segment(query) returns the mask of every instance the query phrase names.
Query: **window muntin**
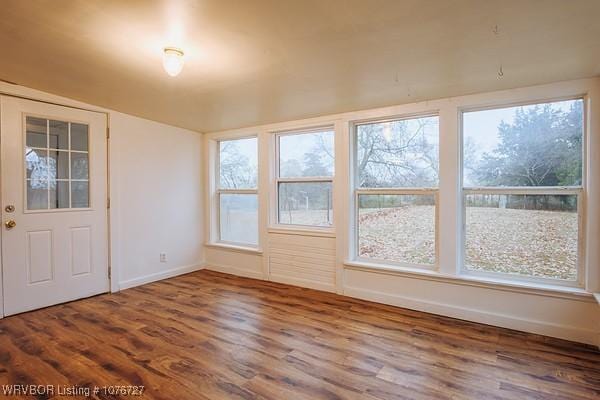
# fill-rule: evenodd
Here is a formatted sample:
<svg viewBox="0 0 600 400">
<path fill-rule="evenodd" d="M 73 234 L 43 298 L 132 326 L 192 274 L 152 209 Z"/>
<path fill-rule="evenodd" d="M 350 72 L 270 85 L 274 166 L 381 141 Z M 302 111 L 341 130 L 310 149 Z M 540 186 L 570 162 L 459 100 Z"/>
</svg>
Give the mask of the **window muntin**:
<svg viewBox="0 0 600 400">
<path fill-rule="evenodd" d="M 317 129 L 276 135 L 277 145 L 277 223 L 284 225 L 295 225 L 327 228 L 333 226 L 333 199 L 334 153 L 334 132 L 332 128 Z"/>
<path fill-rule="evenodd" d="M 582 241 L 582 230 L 579 224 L 584 180 L 583 167 L 584 129 L 583 120 L 584 100 L 577 99 L 463 113 L 463 147 L 464 268 L 468 273 L 510 276 L 517 279 L 537 280 L 574 285 L 582 278 L 580 250 Z"/>
<path fill-rule="evenodd" d="M 354 257 L 365 261 L 413 267 L 433 268 L 437 262 L 437 200 L 439 168 L 439 116 L 423 116 L 394 120 L 377 121 L 355 125 L 354 140 L 355 212 L 355 244 Z"/>
<path fill-rule="evenodd" d="M 258 174 L 257 170 L 258 162 L 258 143 L 256 137 L 229 140 L 222 140 L 218 142 L 218 165 L 216 199 L 218 222 L 218 242 L 258 247 L 258 192 L 257 188 Z"/>
<path fill-rule="evenodd" d="M 26 210 L 35 211 L 54 209 L 66 209 L 89 208 L 89 126 L 85 124 L 35 117 L 26 115 L 25 144 L 24 154 L 25 158 L 25 182 Z"/>
</svg>

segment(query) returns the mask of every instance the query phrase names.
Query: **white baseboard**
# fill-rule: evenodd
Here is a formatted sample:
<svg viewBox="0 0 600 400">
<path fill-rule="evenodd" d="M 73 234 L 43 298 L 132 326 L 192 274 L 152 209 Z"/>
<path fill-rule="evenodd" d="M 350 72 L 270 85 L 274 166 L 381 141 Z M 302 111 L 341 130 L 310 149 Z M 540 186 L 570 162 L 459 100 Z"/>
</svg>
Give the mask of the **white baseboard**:
<svg viewBox="0 0 600 400">
<path fill-rule="evenodd" d="M 205 268 L 205 264 L 199 264 L 174 268 L 169 270 L 151 274 L 140 277 L 119 282 L 119 289 L 122 290 L 157 281 L 169 278 L 188 273 L 200 270 Z"/>
<path fill-rule="evenodd" d="M 361 288 L 344 286 L 344 295 L 366 300 L 444 316 L 511 329 L 595 345 L 598 345 L 598 331 L 578 328 L 536 320 L 520 318 L 502 314 L 487 312 L 470 308 L 461 307 L 425 300 L 379 292 Z"/>
<path fill-rule="evenodd" d="M 205 265 L 205 269 L 243 277 L 252 278 L 262 280 L 266 280 L 262 272 L 255 271 L 226 265 L 219 265 L 212 263 Z"/>
</svg>

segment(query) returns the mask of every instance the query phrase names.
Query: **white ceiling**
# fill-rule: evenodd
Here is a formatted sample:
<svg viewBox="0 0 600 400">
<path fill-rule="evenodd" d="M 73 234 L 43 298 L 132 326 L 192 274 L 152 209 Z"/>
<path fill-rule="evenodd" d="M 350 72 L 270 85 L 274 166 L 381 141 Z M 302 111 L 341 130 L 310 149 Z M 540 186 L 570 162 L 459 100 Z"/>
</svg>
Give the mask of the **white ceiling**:
<svg viewBox="0 0 600 400">
<path fill-rule="evenodd" d="M 96 0 L 0 0 L 0 79 L 139 116 L 203 132 L 471 93 L 600 75 L 600 0 L 208 0 L 204 1 Z M 180 76 L 171 79 L 161 68 L 162 47 L 169 45 L 181 47 L 186 53 L 186 64 Z M 499 79 L 497 72 L 501 63 L 505 75 Z"/>
</svg>

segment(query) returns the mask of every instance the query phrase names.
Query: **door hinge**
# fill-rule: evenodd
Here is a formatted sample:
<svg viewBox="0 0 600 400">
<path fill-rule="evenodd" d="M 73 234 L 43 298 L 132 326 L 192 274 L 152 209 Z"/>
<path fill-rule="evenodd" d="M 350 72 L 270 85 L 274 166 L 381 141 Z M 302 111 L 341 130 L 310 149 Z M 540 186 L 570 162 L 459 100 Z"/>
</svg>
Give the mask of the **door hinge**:
<svg viewBox="0 0 600 400">
<path fill-rule="evenodd" d="M 111 272 L 111 268 L 109 266 L 108 271 L 108 278 L 111 279 L 111 274 L 112 276 Z"/>
<path fill-rule="evenodd" d="M 110 209 L 111 203 L 110 198 L 107 198 L 107 209 Z"/>
<path fill-rule="evenodd" d="M 110 139 L 110 129 L 108 126 L 106 129 L 106 138 L 109 139 Z"/>
</svg>

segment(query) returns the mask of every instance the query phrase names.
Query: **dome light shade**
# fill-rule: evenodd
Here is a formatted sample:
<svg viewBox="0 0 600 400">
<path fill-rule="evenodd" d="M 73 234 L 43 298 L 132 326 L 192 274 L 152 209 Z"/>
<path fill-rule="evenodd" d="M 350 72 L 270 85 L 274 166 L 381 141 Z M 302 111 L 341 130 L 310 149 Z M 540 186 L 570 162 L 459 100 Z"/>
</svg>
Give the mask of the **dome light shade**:
<svg viewBox="0 0 600 400">
<path fill-rule="evenodd" d="M 178 75 L 181 71 L 183 67 L 184 62 L 183 55 L 184 55 L 183 51 L 177 48 L 171 47 L 164 48 L 163 61 L 163 67 L 167 74 L 174 77 Z"/>
</svg>

